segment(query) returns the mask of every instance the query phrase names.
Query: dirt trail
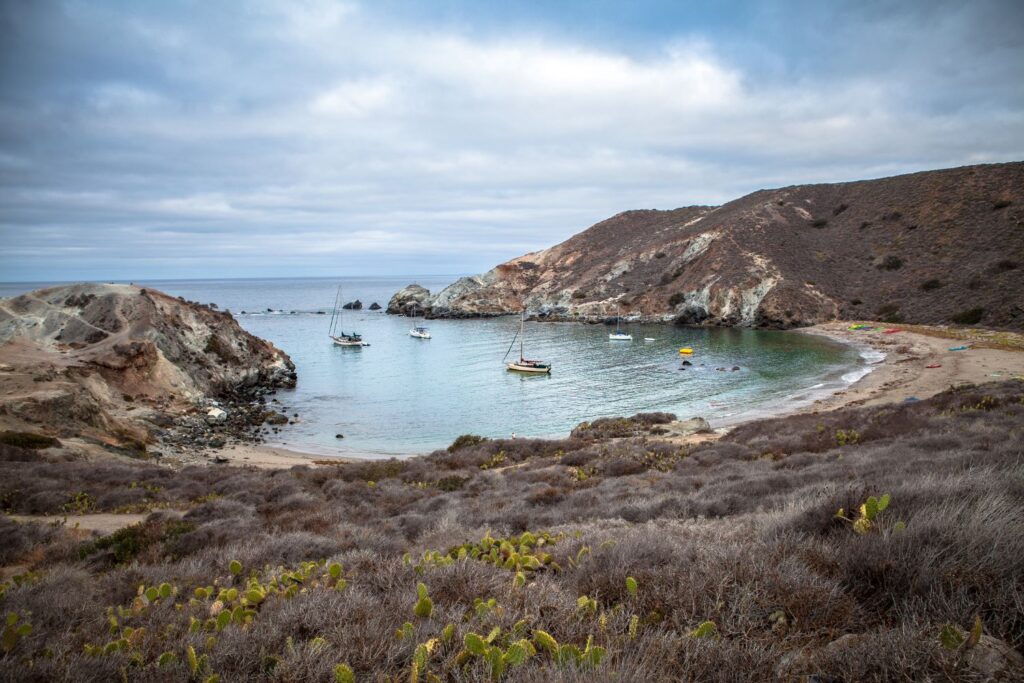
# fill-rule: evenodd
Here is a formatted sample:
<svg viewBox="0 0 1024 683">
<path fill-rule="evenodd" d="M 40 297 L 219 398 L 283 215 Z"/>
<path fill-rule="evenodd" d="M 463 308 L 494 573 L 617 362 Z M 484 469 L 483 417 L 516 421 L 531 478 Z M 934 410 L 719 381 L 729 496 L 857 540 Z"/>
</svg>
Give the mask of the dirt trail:
<svg viewBox="0 0 1024 683">
<path fill-rule="evenodd" d="M 22 522 L 57 523 L 64 522 L 68 528 L 76 528 L 92 531 L 97 531 L 104 535 L 112 533 L 120 529 L 142 521 L 148 516 L 144 514 L 129 514 L 100 513 L 96 514 L 74 515 L 20 515 L 16 514 L 8 515 L 11 519 Z"/>
</svg>

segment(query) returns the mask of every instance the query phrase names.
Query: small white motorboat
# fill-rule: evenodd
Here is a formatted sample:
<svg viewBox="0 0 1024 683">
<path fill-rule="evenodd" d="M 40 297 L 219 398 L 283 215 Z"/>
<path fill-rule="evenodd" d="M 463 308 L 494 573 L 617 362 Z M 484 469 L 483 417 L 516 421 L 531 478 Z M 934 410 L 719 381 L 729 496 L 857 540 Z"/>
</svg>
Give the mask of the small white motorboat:
<svg viewBox="0 0 1024 683">
<path fill-rule="evenodd" d="M 420 339 L 431 339 L 431 335 L 428 328 L 423 326 L 416 326 L 409 330 L 409 336 Z"/>
</svg>

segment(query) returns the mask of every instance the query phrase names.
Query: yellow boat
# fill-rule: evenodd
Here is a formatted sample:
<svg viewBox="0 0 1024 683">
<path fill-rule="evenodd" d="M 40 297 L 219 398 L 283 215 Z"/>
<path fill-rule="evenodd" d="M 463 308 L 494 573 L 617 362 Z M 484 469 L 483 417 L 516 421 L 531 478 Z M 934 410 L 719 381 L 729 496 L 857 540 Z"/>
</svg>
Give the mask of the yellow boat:
<svg viewBox="0 0 1024 683">
<path fill-rule="evenodd" d="M 691 348 L 685 347 L 687 348 L 680 348 L 678 353 L 688 355 L 693 354 L 693 349 Z"/>
</svg>

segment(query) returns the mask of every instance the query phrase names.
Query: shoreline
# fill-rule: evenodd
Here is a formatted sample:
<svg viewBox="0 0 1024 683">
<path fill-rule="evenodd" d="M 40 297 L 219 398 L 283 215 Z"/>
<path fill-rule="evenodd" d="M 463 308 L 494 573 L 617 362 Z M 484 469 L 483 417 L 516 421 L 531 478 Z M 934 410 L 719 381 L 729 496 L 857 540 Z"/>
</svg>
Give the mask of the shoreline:
<svg viewBox="0 0 1024 683">
<path fill-rule="evenodd" d="M 816 335 L 854 347 L 867 359 L 865 352 L 883 354 L 877 363 L 865 362 L 863 375 L 844 387 L 785 410 L 750 415 L 715 429 L 714 435 L 703 434 L 671 439 L 680 443 L 695 443 L 719 437 L 741 424 L 759 420 L 830 411 L 851 406 L 869 406 L 928 398 L 954 385 L 973 384 L 1024 376 L 1024 335 L 1011 332 L 994 333 L 984 330 L 944 328 L 915 325 L 905 328 L 867 321 L 834 321 L 794 330 L 790 333 Z M 216 455 L 227 459 L 229 464 L 279 469 L 297 465 L 318 466 L 317 460 L 339 463 L 383 459 L 374 454 L 329 455 L 303 452 L 283 446 L 237 443 L 219 450 Z M 1004 342 L 996 349 L 989 341 L 995 334 Z M 872 330 L 850 330 L 850 326 L 860 324 L 876 328 Z M 949 347 L 968 346 L 965 351 L 951 351 Z M 401 457 L 423 456 L 424 452 Z M 899 331 L 887 334 L 887 328 Z"/>
</svg>

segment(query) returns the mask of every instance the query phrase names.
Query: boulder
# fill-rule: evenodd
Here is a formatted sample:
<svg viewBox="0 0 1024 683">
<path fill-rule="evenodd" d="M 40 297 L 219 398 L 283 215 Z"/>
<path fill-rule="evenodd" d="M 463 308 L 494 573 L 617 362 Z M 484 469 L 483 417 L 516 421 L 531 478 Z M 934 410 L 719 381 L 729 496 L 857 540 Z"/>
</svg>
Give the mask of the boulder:
<svg viewBox="0 0 1024 683">
<path fill-rule="evenodd" d="M 226 411 L 217 407 L 211 407 L 207 413 L 205 419 L 208 424 L 222 424 L 226 422 L 228 416 Z"/>
<path fill-rule="evenodd" d="M 376 302 L 374 302 L 369 306 L 369 310 L 376 311 L 381 309 L 382 308 L 380 304 Z"/>
<path fill-rule="evenodd" d="M 341 307 L 346 310 L 361 310 L 363 306 L 362 302 L 358 299 L 352 302 L 348 302 Z"/>
<path fill-rule="evenodd" d="M 390 314 L 403 315 L 412 317 L 424 315 L 428 308 L 431 295 L 428 289 L 416 284 L 410 284 L 392 296 L 385 311 Z"/>
<path fill-rule="evenodd" d="M 666 431 L 667 436 L 679 437 L 688 436 L 695 434 L 704 434 L 713 432 L 713 431 L 708 421 L 701 417 L 693 417 L 686 420 L 679 420 L 668 423 L 662 426 Z"/>
</svg>

